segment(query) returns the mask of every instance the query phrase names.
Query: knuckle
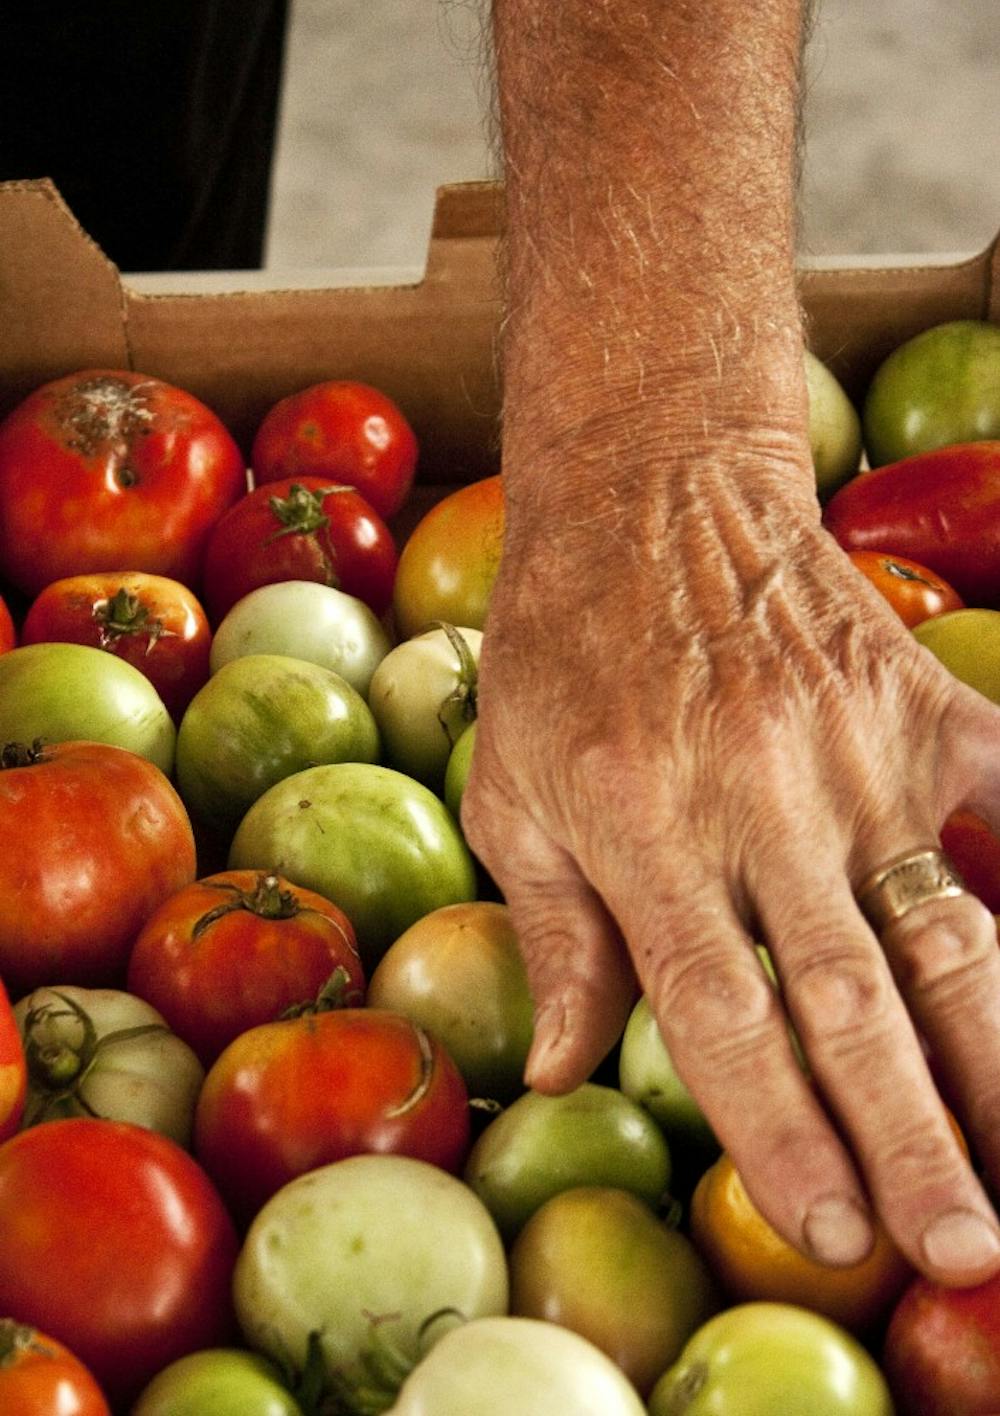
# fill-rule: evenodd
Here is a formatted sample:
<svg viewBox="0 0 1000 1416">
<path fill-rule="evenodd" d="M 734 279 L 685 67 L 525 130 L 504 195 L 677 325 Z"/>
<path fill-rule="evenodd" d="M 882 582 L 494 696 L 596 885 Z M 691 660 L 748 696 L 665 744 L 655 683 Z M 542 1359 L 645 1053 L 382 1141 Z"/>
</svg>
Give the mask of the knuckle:
<svg viewBox="0 0 1000 1416">
<path fill-rule="evenodd" d="M 902 987 L 915 994 L 964 995 L 977 990 L 984 975 L 998 972 L 996 924 L 986 910 L 970 898 L 969 907 L 948 911 L 939 909 L 919 920 L 901 921 L 887 941 L 894 969 Z"/>
<path fill-rule="evenodd" d="M 820 945 L 804 950 L 802 958 L 784 971 L 784 985 L 803 1044 L 862 1044 L 884 1028 L 894 999 L 893 983 L 882 957 L 873 951 L 857 947 L 856 943 L 827 936 Z"/>
<path fill-rule="evenodd" d="M 654 987 L 660 1005 L 657 1012 L 669 1030 L 673 1046 L 713 1061 L 756 1050 L 771 1036 L 778 1009 L 776 995 L 756 958 L 749 953 L 722 957 L 716 951 L 703 948 L 681 959 L 668 960 Z"/>
<path fill-rule="evenodd" d="M 900 1192 L 913 1194 L 943 1191 L 961 1182 L 964 1162 L 958 1143 L 943 1120 L 939 1126 L 922 1119 L 904 1126 L 886 1127 L 873 1155 L 873 1165 L 876 1172 L 893 1177 L 893 1183 Z"/>
</svg>

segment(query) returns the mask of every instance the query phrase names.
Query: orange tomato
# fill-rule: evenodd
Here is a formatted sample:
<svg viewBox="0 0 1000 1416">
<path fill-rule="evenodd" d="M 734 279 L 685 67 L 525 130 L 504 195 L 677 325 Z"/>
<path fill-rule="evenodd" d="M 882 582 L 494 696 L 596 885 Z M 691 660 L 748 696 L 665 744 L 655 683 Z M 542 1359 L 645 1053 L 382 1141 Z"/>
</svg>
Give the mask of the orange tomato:
<svg viewBox="0 0 1000 1416">
<path fill-rule="evenodd" d="M 91 1373 L 63 1344 L 27 1325 L 3 1317 L 0 1321 L 0 1410 L 11 1416 L 111 1416 L 111 1409 Z"/>
<path fill-rule="evenodd" d="M 730 1157 L 725 1152 L 700 1178 L 692 1197 L 690 1219 L 692 1238 L 720 1284 L 734 1301 L 767 1300 L 797 1304 L 818 1312 L 856 1333 L 864 1333 L 888 1313 L 913 1275 L 913 1270 L 880 1226 L 872 1252 L 860 1264 L 836 1269 L 804 1256 L 770 1226 L 754 1205 Z"/>
<path fill-rule="evenodd" d="M 927 619 L 946 612 L 964 608 L 964 602 L 955 589 L 933 571 L 910 559 L 882 552 L 869 550 L 852 550 L 847 553 L 853 565 L 866 576 L 885 598 L 907 626 L 911 628 Z"/>
</svg>

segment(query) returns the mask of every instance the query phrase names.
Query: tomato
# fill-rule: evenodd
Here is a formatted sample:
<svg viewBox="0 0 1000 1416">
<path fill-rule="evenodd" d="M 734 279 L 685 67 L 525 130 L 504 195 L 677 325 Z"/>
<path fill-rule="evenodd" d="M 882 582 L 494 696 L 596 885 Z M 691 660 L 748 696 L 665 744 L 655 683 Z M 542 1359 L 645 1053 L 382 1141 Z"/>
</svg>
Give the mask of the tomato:
<svg viewBox="0 0 1000 1416">
<path fill-rule="evenodd" d="M 369 974 L 391 943 L 419 918 L 440 906 L 475 899 L 477 881 L 472 858 L 456 823 L 442 802 L 427 788 L 393 769 L 367 763 L 338 763 L 312 767 L 282 780 L 262 795 L 247 812 L 231 841 L 229 868 L 272 869 L 334 901 L 345 911 L 356 931 L 362 961 Z"/>
<path fill-rule="evenodd" d="M 29 607 L 22 624 L 22 644 L 57 641 L 89 645 L 112 653 L 136 667 L 151 681 L 174 720 L 178 721 L 191 698 L 208 678 L 211 632 L 205 611 L 193 592 L 179 581 L 145 572 L 99 572 L 64 578 L 45 587 Z"/>
<path fill-rule="evenodd" d="M 362 1001 L 365 981 L 350 920 L 334 903 L 277 875 L 248 870 L 222 872 L 201 879 L 172 894 L 150 915 L 134 943 L 128 965 L 128 989 L 157 1008 L 208 1067 L 239 1033 L 276 1019 L 293 1007 L 310 1002 L 325 988 L 348 1004 Z"/>
<path fill-rule="evenodd" d="M 249 1228 L 236 1265 L 233 1286 L 237 1315 L 247 1345 L 302 1373 L 314 1344 L 329 1377 L 348 1375 L 374 1347 L 388 1343 L 401 1357 L 403 1369 L 421 1353 L 421 1328 L 443 1310 L 453 1310 L 469 1319 L 506 1313 L 508 1298 L 507 1264 L 500 1238 L 486 1208 L 458 1178 L 424 1161 L 397 1155 L 360 1155 L 322 1166 L 290 1182 L 266 1203 Z"/>
<path fill-rule="evenodd" d="M 902 1416 L 990 1416 L 1000 1410 L 1000 1278 L 972 1288 L 946 1288 L 921 1276 L 914 1279 L 894 1310 L 883 1343 L 883 1365 Z"/>
<path fill-rule="evenodd" d="M 94 1377 L 64 1344 L 30 1326 L 16 1322 L 9 1318 L 0 1318 L 0 1409 L 9 1416 L 111 1416 L 111 1410 Z"/>
<path fill-rule="evenodd" d="M 144 1390 L 129 1416 L 303 1416 L 302 1409 L 283 1383 L 278 1367 L 261 1356 L 236 1348 L 212 1348 L 177 1359 L 156 1376 Z"/>
<path fill-rule="evenodd" d="M 551 1196 L 577 1185 L 601 1185 L 628 1190 L 654 1207 L 662 1200 L 670 1179 L 671 1160 L 666 1141 L 655 1122 L 638 1105 L 613 1088 L 587 1082 L 571 1092 L 556 1097 L 527 1091 L 491 1121 L 472 1147 L 464 1172 L 465 1180 L 486 1205 L 506 1240 L 512 1241 L 527 1220 Z"/>
<path fill-rule="evenodd" d="M 11 742 L 86 740 L 126 749 L 146 758 L 167 774 L 172 772 L 177 732 L 168 711 L 147 677 L 130 664 L 93 647 L 65 643 L 23 645 L 0 656 L 0 744 Z"/>
<path fill-rule="evenodd" d="M 452 748 L 476 714 L 478 666 L 482 637 L 480 630 L 447 625 L 437 626 L 394 647 L 377 666 L 369 686 L 368 701 L 380 732 L 386 762 L 440 792 Z"/>
<path fill-rule="evenodd" d="M 316 663 L 341 675 L 359 694 L 366 695 L 375 667 L 390 649 L 390 640 L 379 620 L 364 602 L 332 587 L 309 581 L 294 580 L 269 584 L 247 594 L 231 608 L 214 633 L 209 662 L 213 673 L 235 658 L 249 654 L 279 654 Z"/>
<path fill-rule="evenodd" d="M 245 464 L 237 445 L 217 416 L 189 393 L 147 375 L 128 370 L 87 370 L 61 377 L 36 389 L 0 423 L 0 571 L 19 589 L 32 596 L 56 579 L 101 570 L 140 569 L 196 586 L 208 533 L 221 514 L 245 489 Z"/>
<path fill-rule="evenodd" d="M 526 1416 L 550 1416 L 559 1410 L 575 1416 L 645 1416 L 645 1407 L 623 1373 L 595 1345 L 571 1330 L 527 1317 L 498 1316 L 461 1323 L 445 1334 L 406 1379 L 391 1410 L 394 1416 L 493 1416 L 500 1411 Z"/>
<path fill-rule="evenodd" d="M 644 1396 L 679 1353 L 691 1334 L 721 1306 L 709 1271 L 688 1238 L 655 1216 L 647 1204 L 624 1189 L 582 1186 L 560 1192 L 541 1205 L 521 1230 L 510 1252 L 511 1313 L 558 1323 L 581 1334 L 610 1356 Z"/>
<path fill-rule="evenodd" d="M 5 600 L 0 597 L 0 654 L 16 646 L 17 641 L 17 632 L 9 609 Z"/>
<path fill-rule="evenodd" d="M 983 819 L 971 811 L 960 810 L 951 814 L 942 826 L 940 834 L 941 845 L 969 890 L 983 901 L 992 913 L 1000 915 L 1000 840 Z"/>
<path fill-rule="evenodd" d="M 135 753 L 93 742 L 67 742 L 41 748 L 9 750 L 0 757 L 0 914 L 0 972 L 15 997 L 53 980 L 84 984 L 114 984 L 124 972 L 130 946 L 143 922 L 163 900 L 196 877 L 195 845 L 190 822 L 179 796 L 160 770 Z"/>
<path fill-rule="evenodd" d="M 893 1416 L 893 1404 L 886 1383 L 869 1351 L 838 1325 L 806 1309 L 772 1302 L 754 1302 L 729 1308 L 709 1319 L 689 1340 L 677 1362 L 658 1380 L 649 1401 L 649 1416 L 792 1416 Z"/>
<path fill-rule="evenodd" d="M 968 605 L 981 606 L 1000 604 L 1000 440 L 951 445 L 894 462 L 857 476 L 839 489 L 823 509 L 823 524 L 845 550 L 874 550 L 908 558 L 940 575 Z"/>
<path fill-rule="evenodd" d="M 805 1256 L 772 1229 L 751 1200 L 730 1157 L 724 1152 L 697 1182 L 690 1208 L 691 1235 L 719 1282 L 733 1300 L 770 1300 L 806 1307 L 855 1332 L 866 1333 L 888 1313 L 912 1275 L 912 1270 L 880 1226 L 871 1253 L 858 1264 L 847 1267 L 829 1267 Z"/>
<path fill-rule="evenodd" d="M 895 349 L 877 369 L 869 385 L 862 412 L 865 444 L 871 466 L 878 466 L 945 445 L 1000 437 L 1000 326 L 977 320 L 954 320 L 926 329 Z"/>
<path fill-rule="evenodd" d="M 911 632 L 916 640 L 933 654 L 952 675 L 996 703 L 1000 705 L 1000 610 L 983 608 L 965 608 L 934 616 L 916 625 Z"/>
<path fill-rule="evenodd" d="M 90 1115 L 142 1125 L 166 1135 L 186 1148 L 190 1143 L 195 1107 L 205 1071 L 188 1045 L 169 1030 L 160 1014 L 142 1000 L 122 990 L 66 987 L 37 989 L 17 1004 L 15 1014 L 23 1037 L 29 1073 L 25 1126 L 63 1117 Z"/>
<path fill-rule="evenodd" d="M 829 367 L 807 349 L 804 362 L 809 406 L 809 438 L 818 494 L 823 500 L 858 471 L 862 449 L 861 421 L 855 408 L 839 381 Z"/>
<path fill-rule="evenodd" d="M 19 1129 L 26 1099 L 27 1085 L 27 1066 L 17 1022 L 4 984 L 0 978 L 0 1143 Z"/>
<path fill-rule="evenodd" d="M 226 1342 L 232 1330 L 231 1279 L 239 1241 L 217 1193 L 195 1161 L 170 1139 L 132 1124 L 85 1117 L 54 1121 L 23 1131 L 0 1146 L 0 1308 L 64 1342 L 92 1372 L 114 1405 L 124 1405 L 168 1362 L 198 1348 Z"/>
<path fill-rule="evenodd" d="M 183 800 L 195 819 L 230 837 L 252 803 L 277 782 L 314 764 L 344 761 L 375 762 L 379 757 L 380 735 L 367 701 L 338 673 L 319 664 L 278 654 L 249 654 L 224 663 L 195 697 L 181 721 L 176 748 L 176 780 Z"/>
<path fill-rule="evenodd" d="M 409 639 L 440 621 L 482 630 L 492 589 L 499 566 L 505 521 L 501 476 L 495 475 L 456 489 L 437 503 L 419 521 L 401 550 L 393 597 L 394 614 L 400 637 Z"/>
<path fill-rule="evenodd" d="M 317 477 L 300 477 L 258 486 L 220 517 L 206 547 L 202 593 L 214 623 L 220 621 L 237 600 L 262 585 L 285 580 L 310 580 L 337 588 L 363 601 L 380 617 L 390 604 L 398 557 L 393 534 L 378 514 L 354 488 Z"/>
<path fill-rule="evenodd" d="M 471 766 L 476 737 L 476 723 L 474 719 L 460 734 L 449 755 L 444 777 L 443 792 L 445 803 L 456 819 L 460 819 L 461 802 Z"/>
<path fill-rule="evenodd" d="M 393 1009 L 413 1019 L 441 1041 L 461 1071 L 471 1096 L 506 1103 L 524 1091 L 523 1073 L 533 1034 L 533 1000 L 517 939 L 505 904 L 493 901 L 474 901 L 440 907 L 415 922 L 392 944 L 375 969 L 369 982 L 368 1001 L 371 1006 Z"/>
<path fill-rule="evenodd" d="M 286 396 L 269 410 L 258 429 L 252 445 L 251 461 L 256 484 L 306 476 L 328 479 L 354 487 L 382 517 L 389 518 L 402 508 L 412 486 L 418 453 L 417 440 L 401 409 L 384 393 L 362 382 L 330 379 Z"/>
<path fill-rule="evenodd" d="M 848 552 L 850 562 L 875 586 L 909 628 L 935 615 L 963 608 L 965 604 L 953 587 L 932 571 L 910 559 L 873 550 L 856 550 Z"/>
</svg>

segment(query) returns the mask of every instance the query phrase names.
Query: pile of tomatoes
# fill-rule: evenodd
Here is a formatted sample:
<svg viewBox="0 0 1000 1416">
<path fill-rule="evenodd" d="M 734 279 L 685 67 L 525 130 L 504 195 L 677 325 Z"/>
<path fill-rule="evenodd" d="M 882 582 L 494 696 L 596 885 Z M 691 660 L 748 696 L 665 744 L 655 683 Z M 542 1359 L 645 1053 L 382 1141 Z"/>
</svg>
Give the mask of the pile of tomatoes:
<svg viewBox="0 0 1000 1416">
<path fill-rule="evenodd" d="M 824 1414 L 936 1416 L 931 1389 L 984 1349 L 978 1382 L 1000 1399 L 1000 1286 L 954 1295 L 917 1280 L 884 1234 L 861 1266 L 831 1271 L 804 1259 L 766 1225 L 673 1066 L 642 998 L 616 1049 L 589 1083 L 562 1098 L 525 1092 L 521 1078 L 532 1034 L 531 998 L 507 908 L 465 844 L 457 814 L 475 731 L 477 658 L 504 525 L 499 478 L 456 489 L 414 515 L 415 438 L 403 414 L 381 391 L 341 379 L 290 394 L 264 417 L 247 458 L 209 408 L 154 377 L 88 369 L 41 387 L 0 424 L 0 1060 L 0 1410 L 21 1416 L 314 1416 L 391 1410 L 399 1416 L 456 1416 L 563 1408 L 580 1416 Z M 913 629 L 964 614 L 994 614 L 986 532 L 941 556 L 926 536 L 864 539 L 892 499 L 873 490 L 931 451 L 911 449 L 825 495 L 826 524 Z M 963 477 L 1000 507 L 1000 406 L 996 424 L 947 444 L 937 482 L 953 506 Z M 989 906 L 1000 911 L 1000 844 L 982 821 L 953 819 L 947 844 Z M 912 501 L 914 524 L 942 528 L 927 489 Z M 885 410 L 870 417 L 888 446 Z"/>
</svg>

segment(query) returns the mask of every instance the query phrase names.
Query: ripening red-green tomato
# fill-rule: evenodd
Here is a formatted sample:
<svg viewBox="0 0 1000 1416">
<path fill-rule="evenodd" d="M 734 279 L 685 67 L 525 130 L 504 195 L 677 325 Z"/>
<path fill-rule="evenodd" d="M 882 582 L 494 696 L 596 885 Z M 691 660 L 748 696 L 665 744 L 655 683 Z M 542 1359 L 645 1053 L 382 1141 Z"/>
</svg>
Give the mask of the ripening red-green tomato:
<svg viewBox="0 0 1000 1416">
<path fill-rule="evenodd" d="M 483 630 L 490 595 L 499 566 L 504 528 L 504 506 L 501 478 L 497 474 L 456 489 L 431 508 L 417 524 L 401 550 L 393 597 L 394 617 L 401 638 L 410 638 L 439 621 Z"/>
<path fill-rule="evenodd" d="M 949 584 L 932 571 L 910 559 L 874 550 L 855 550 L 847 553 L 851 562 L 874 586 L 910 628 L 933 616 L 965 607 L 963 600 Z"/>
<path fill-rule="evenodd" d="M 368 1004 L 405 1014 L 441 1041 L 460 1070 L 471 1096 L 507 1103 L 524 1091 L 523 1073 L 533 1034 L 533 1004 L 527 976 L 507 907 L 501 902 L 480 900 L 446 905 L 418 919 L 391 945 L 378 964 L 369 982 Z"/>
<path fill-rule="evenodd" d="M 984 1416 L 1000 1409 L 1000 1277 L 970 1288 L 947 1288 L 922 1276 L 915 1278 L 892 1312 L 882 1350 L 882 1362 L 901 1416 Z"/>
<path fill-rule="evenodd" d="M 219 1055 L 204 1081 L 195 1116 L 195 1153 L 239 1219 L 247 1222 L 279 1188 L 302 1173 L 354 1154 L 370 1152 L 408 1155 L 453 1171 L 462 1165 L 469 1143 L 468 1096 L 459 1071 L 438 1041 L 399 1013 L 367 1007 L 312 1013 L 262 1025 L 241 1034 Z"/>
<path fill-rule="evenodd" d="M 111 1410 L 94 1377 L 65 1345 L 33 1327 L 8 1318 L 0 1318 L 0 1410 L 7 1416 L 111 1416 Z"/>
<path fill-rule="evenodd" d="M 581 1334 L 610 1356 L 644 1396 L 678 1355 L 691 1334 L 720 1307 L 720 1299 L 705 1262 L 686 1236 L 659 1218 L 643 1200 L 623 1189 L 582 1185 L 553 1195 L 530 1217 L 516 1238 L 510 1253 L 511 1313 L 557 1323 Z"/>
<path fill-rule="evenodd" d="M 303 1416 L 302 1409 L 283 1381 L 278 1366 L 259 1354 L 236 1348 L 212 1348 L 179 1358 L 156 1375 L 131 1409 L 130 1416 Z"/>
<path fill-rule="evenodd" d="M 894 1409 L 888 1386 L 873 1357 L 855 1338 L 831 1321 L 802 1307 L 757 1301 L 728 1308 L 710 1318 L 689 1339 L 676 1363 L 659 1379 L 649 1398 L 649 1416 L 789 1416 L 793 1412 L 811 1416 L 893 1416 Z"/>
<path fill-rule="evenodd" d="M 552 1097 L 528 1090 L 498 1114 L 477 1138 L 464 1169 L 465 1180 L 487 1206 L 506 1241 L 512 1241 L 530 1216 L 551 1196 L 577 1185 L 602 1185 L 625 1189 L 655 1207 L 663 1198 L 671 1176 L 671 1156 L 664 1136 L 649 1114 L 615 1088 L 588 1082 L 568 1093 Z"/>
</svg>

